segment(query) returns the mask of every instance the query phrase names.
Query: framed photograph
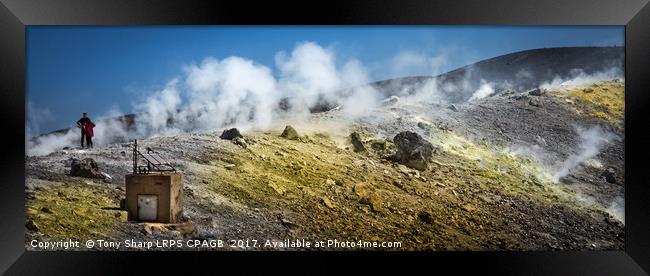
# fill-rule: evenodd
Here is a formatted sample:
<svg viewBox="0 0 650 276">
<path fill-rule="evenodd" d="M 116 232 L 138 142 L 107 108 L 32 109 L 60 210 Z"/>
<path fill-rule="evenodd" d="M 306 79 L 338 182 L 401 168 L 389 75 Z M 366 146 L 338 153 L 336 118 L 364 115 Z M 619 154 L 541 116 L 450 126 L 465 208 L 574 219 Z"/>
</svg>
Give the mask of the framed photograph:
<svg viewBox="0 0 650 276">
<path fill-rule="evenodd" d="M 648 184 L 644 173 L 648 153 L 645 130 L 647 124 L 650 5 L 645 1 L 508 1 L 488 2 L 374 1 L 291 4 L 265 3 L 250 9 L 250 3 L 188 1 L 0 1 L 2 110 L 5 123 L 2 196 L 1 267 L 7 274 L 122 273 L 149 262 L 174 263 L 215 271 L 205 263 L 218 258 L 223 264 L 238 261 L 275 267 L 290 260 L 315 267 L 367 259 L 369 263 L 479 273 L 504 275 L 646 275 L 650 269 Z"/>
</svg>

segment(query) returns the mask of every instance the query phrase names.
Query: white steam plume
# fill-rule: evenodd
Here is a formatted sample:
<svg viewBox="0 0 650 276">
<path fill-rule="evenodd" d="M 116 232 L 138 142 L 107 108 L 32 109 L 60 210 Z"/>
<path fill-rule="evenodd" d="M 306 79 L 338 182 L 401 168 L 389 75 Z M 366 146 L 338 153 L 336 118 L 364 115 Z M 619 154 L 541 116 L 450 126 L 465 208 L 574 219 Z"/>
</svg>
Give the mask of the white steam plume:
<svg viewBox="0 0 650 276">
<path fill-rule="evenodd" d="M 469 101 L 472 101 L 484 98 L 493 94 L 494 93 L 494 89 L 491 83 L 488 83 L 482 80 L 481 83 L 482 83 L 480 87 L 475 91 L 469 99 Z"/>
<path fill-rule="evenodd" d="M 369 109 L 379 105 L 378 93 L 370 86 L 367 71 L 358 60 L 349 60 L 340 68 L 336 66 L 334 52 L 312 42 L 304 42 L 298 44 L 290 54 L 281 51 L 275 55 L 278 78 L 274 76 L 272 69 L 248 59 L 232 56 L 220 60 L 210 57 L 205 59 L 199 64 L 191 64 L 184 67 L 184 75 L 169 81 L 163 89 L 153 93 L 144 100 L 133 104 L 134 110 L 137 114 L 135 129 L 127 132 L 126 127 L 122 122 L 114 120 L 97 121 L 95 145 L 103 145 L 117 140 L 135 137 L 148 137 L 160 135 L 171 135 L 188 132 L 210 131 L 225 127 L 252 128 L 263 129 L 269 127 L 275 119 L 281 116 L 299 117 L 308 114 L 309 108 L 323 101 L 342 105 L 342 111 L 351 119 L 362 114 Z M 79 144 L 79 130 L 74 128 L 63 134 L 42 136 L 29 144 L 28 155 L 43 155 L 66 146 L 75 146 Z M 289 110 L 281 110 L 277 107 L 283 98 L 289 99 Z M 114 111 L 109 113 L 110 117 L 118 114 Z"/>
<path fill-rule="evenodd" d="M 611 215 L 617 220 L 625 224 L 625 205 L 624 198 L 619 196 L 613 200 L 607 208 L 607 212 Z"/>
<path fill-rule="evenodd" d="M 308 108 L 318 103 L 320 97 L 325 97 L 325 100 L 332 100 L 331 93 L 341 89 L 343 84 L 335 66 L 334 55 L 331 50 L 325 49 L 314 43 L 310 42 L 299 44 L 290 55 L 284 52 L 277 53 L 275 57 L 277 67 L 280 71 L 280 78 L 279 83 L 280 89 L 289 100 L 294 112 L 308 113 Z"/>
<path fill-rule="evenodd" d="M 276 82 L 269 68 L 246 59 L 238 57 L 229 57 L 220 61 L 212 58 L 205 59 L 200 66 L 193 65 L 186 68 L 187 77 L 186 77 L 188 105 L 182 108 L 182 118 L 190 118 L 194 120 L 193 127 L 201 130 L 205 130 L 234 125 L 250 125 L 258 127 L 267 127 L 273 119 L 273 109 L 279 98 Z M 182 120 L 176 120 L 174 124 L 186 124 L 189 122 Z M 182 103 L 178 101 L 175 108 Z"/>
<path fill-rule="evenodd" d="M 343 112 L 350 118 L 354 118 L 363 114 L 368 110 L 372 108 L 377 107 L 380 101 L 379 93 L 374 88 L 369 85 L 369 76 L 361 63 L 357 60 L 352 60 L 345 64 L 342 70 L 342 80 L 345 85 L 353 88 L 343 90 L 339 96 L 342 100 Z"/>
<path fill-rule="evenodd" d="M 36 155 L 45 155 L 50 153 L 56 150 L 63 148 L 67 146 L 78 145 L 80 142 L 80 134 L 75 127 L 63 133 L 57 133 L 41 136 L 28 141 L 27 155 L 35 156 Z"/>
<path fill-rule="evenodd" d="M 601 71 L 590 74 L 585 73 L 584 70 L 576 69 L 571 72 L 572 77 L 566 78 L 561 78 L 557 76 L 551 81 L 542 83 L 538 88 L 544 89 L 548 89 L 564 87 L 570 87 L 579 86 L 591 83 L 615 79 L 621 79 L 624 77 L 623 73 L 619 67 L 613 67 L 606 70 Z"/>
<path fill-rule="evenodd" d="M 94 134 L 93 141 L 93 145 L 104 145 L 116 142 L 125 142 L 128 138 L 128 134 L 126 130 L 126 126 L 124 122 L 118 120 L 117 118 L 123 114 L 115 105 L 106 113 L 98 117 L 95 122 L 96 126 L 93 130 Z M 80 136 L 80 129 L 76 128 L 73 128 L 74 132 Z M 79 145 L 80 141 L 78 141 Z"/>
<path fill-rule="evenodd" d="M 76 147 L 81 145 L 81 130 L 76 127 L 72 127 L 64 132 L 40 136 L 32 139 L 28 139 L 27 144 L 27 154 L 32 156 L 45 155 L 62 148 L 67 147 Z M 93 145 L 95 146 L 124 141 L 129 137 L 124 123 L 115 118 L 122 114 L 115 106 L 106 113 L 98 117 L 94 122 L 96 125 L 94 129 Z"/>
<path fill-rule="evenodd" d="M 584 207 L 595 208 L 600 209 L 606 212 L 610 215 L 616 220 L 625 225 L 625 204 L 623 196 L 617 196 L 606 206 L 600 203 L 593 197 L 579 191 L 575 193 L 575 198 L 580 205 Z"/>
<path fill-rule="evenodd" d="M 139 117 L 136 121 L 136 128 L 139 135 L 144 137 L 159 133 L 168 134 L 168 120 L 174 116 L 178 108 L 180 108 L 180 93 L 177 87 L 178 79 L 173 79 L 160 91 L 152 95 L 143 101 L 134 105 L 134 109 L 139 115 Z"/>
<path fill-rule="evenodd" d="M 577 126 L 577 131 L 581 142 L 580 143 L 577 153 L 571 155 L 565 160 L 557 166 L 554 175 L 554 180 L 556 181 L 570 173 L 570 170 L 574 168 L 583 162 L 596 156 L 607 143 L 615 137 L 612 133 L 604 131 L 604 130 L 597 126 L 586 129 Z"/>
</svg>

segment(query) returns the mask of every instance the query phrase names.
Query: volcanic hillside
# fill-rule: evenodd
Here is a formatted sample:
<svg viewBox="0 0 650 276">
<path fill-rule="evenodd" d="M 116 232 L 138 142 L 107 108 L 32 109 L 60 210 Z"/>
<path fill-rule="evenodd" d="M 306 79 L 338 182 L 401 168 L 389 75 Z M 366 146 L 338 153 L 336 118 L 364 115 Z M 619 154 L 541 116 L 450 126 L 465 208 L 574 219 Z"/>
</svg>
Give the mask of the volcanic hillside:
<svg viewBox="0 0 650 276">
<path fill-rule="evenodd" d="M 353 119 L 341 108 L 320 108 L 321 112 L 277 119 L 268 129 L 239 127 L 243 137 L 222 137 L 223 128 L 200 133 L 174 133 L 138 140 L 140 147 L 154 149 L 185 174 L 182 223 L 166 225 L 127 221 L 119 202 L 125 195 L 124 178 L 132 169 L 131 145 L 122 132 L 109 133 L 120 139 L 91 149 L 67 147 L 26 157 L 26 248 L 31 240 L 52 241 L 70 238 L 149 241 L 161 239 L 249 239 L 279 241 L 288 239 L 401 242 L 398 248 L 362 248 L 386 250 L 622 250 L 625 242 L 624 189 L 625 169 L 624 80 L 602 72 L 622 72 L 623 47 L 578 47 L 523 51 L 489 59 L 434 77 L 411 77 L 373 83 L 386 100 Z M 126 129 L 135 125 L 136 116 L 126 115 L 114 121 Z M 441 101 L 417 98 L 428 91 L 442 97 Z M 490 85 L 490 95 L 472 97 L 485 84 Z M 274 250 L 278 247 L 243 248 L 226 246 L 226 250 L 263 249 Z M 79 173 L 82 162 L 87 170 Z"/>
<path fill-rule="evenodd" d="M 444 93 L 444 99 L 452 103 L 467 101 L 472 95 L 483 83 L 491 83 L 496 93 L 509 89 L 519 91 L 536 88 L 544 83 L 553 81 L 554 78 L 570 79 L 575 77 L 581 73 L 589 75 L 599 72 L 616 71 L 622 74 L 624 66 L 624 47 L 563 47 L 561 48 L 548 48 L 528 50 L 512 53 L 477 62 L 434 77 L 426 76 L 419 76 L 399 78 L 376 82 L 372 84 L 386 97 L 393 95 L 402 96 L 419 90 L 429 82 L 435 80 L 439 89 Z"/>
<path fill-rule="evenodd" d="M 400 248 L 362 248 L 372 250 L 622 250 L 625 242 L 623 189 L 624 185 L 624 80 L 616 79 L 572 87 L 561 87 L 545 90 L 518 90 L 455 105 L 426 103 L 395 97 L 352 121 L 339 109 L 310 115 L 308 119 L 277 121 L 270 129 L 242 131 L 243 138 L 228 140 L 219 138 L 223 128 L 200 134 L 184 134 L 139 140 L 140 146 L 154 148 L 185 174 L 183 223 L 172 225 L 126 222 L 118 201 L 124 197 L 124 176 L 131 171 L 130 143 L 117 143 L 90 149 L 67 149 L 40 156 L 26 156 L 26 248 L 31 240 L 57 240 L 66 238 L 153 241 L 159 239 L 248 239 L 280 241 L 287 239 L 400 242 Z M 512 73 L 519 71 L 511 68 L 523 60 L 544 60 L 536 55 L 547 50 L 528 51 L 477 63 L 477 67 L 495 66 Z M 432 155 L 415 163 L 395 157 L 404 138 L 421 146 Z M 94 158 L 101 173 L 90 178 L 71 175 L 71 168 L 85 158 Z M 542 79 L 552 76 L 539 68 Z M 245 250 L 239 247 L 227 247 L 220 250 Z M 484 76 L 508 78 L 502 73 Z M 248 249 L 282 249 L 261 247 Z"/>
</svg>

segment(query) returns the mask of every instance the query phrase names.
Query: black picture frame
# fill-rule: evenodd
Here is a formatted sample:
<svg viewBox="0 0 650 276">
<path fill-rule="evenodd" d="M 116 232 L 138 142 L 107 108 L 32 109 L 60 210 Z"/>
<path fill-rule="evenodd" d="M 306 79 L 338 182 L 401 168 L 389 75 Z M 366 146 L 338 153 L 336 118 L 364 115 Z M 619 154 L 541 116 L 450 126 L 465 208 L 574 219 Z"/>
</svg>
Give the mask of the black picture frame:
<svg viewBox="0 0 650 276">
<path fill-rule="evenodd" d="M 650 137 L 646 132 L 650 95 L 650 5 L 647 0 L 620 1 L 612 0 L 593 0 L 549 1 L 523 0 L 473 1 L 469 0 L 442 2 L 421 0 L 413 1 L 332 1 L 291 3 L 234 1 L 209 1 L 83 0 L 0 0 L 0 112 L 3 124 L 0 165 L 2 180 L 0 186 L 0 270 L 9 275 L 40 274 L 96 274 L 130 272 L 129 266 L 147 267 L 142 264 L 153 262 L 151 269 L 166 269 L 165 265 L 183 256 L 183 269 L 221 267 L 239 257 L 257 257 L 254 264 L 232 269 L 269 268 L 295 264 L 297 257 L 308 256 L 309 264 L 315 267 L 357 264 L 357 257 L 363 256 L 378 268 L 418 269 L 461 272 L 470 271 L 504 275 L 647 275 L 650 268 L 650 187 L 645 176 Z M 368 24 L 463 25 L 625 25 L 625 76 L 626 82 L 625 105 L 625 170 L 626 242 L 624 251 L 556 252 L 373 252 L 297 253 L 283 252 L 245 254 L 192 252 L 122 252 L 110 253 L 88 252 L 34 252 L 25 250 L 24 186 L 25 178 L 25 31 L 27 25 L 167 25 L 171 24 L 292 25 Z M 337 257 L 334 263 L 321 257 Z M 365 269 L 366 264 L 356 268 Z"/>
</svg>

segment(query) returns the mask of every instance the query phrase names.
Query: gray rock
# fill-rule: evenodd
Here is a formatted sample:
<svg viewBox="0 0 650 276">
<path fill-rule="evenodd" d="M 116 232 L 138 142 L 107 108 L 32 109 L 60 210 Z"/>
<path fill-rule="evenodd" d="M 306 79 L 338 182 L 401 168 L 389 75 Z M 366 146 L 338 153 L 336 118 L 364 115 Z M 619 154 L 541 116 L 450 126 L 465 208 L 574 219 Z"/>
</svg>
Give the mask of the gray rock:
<svg viewBox="0 0 650 276">
<path fill-rule="evenodd" d="M 100 171 L 96 162 L 91 158 L 86 158 L 82 160 L 74 159 L 72 160 L 70 172 L 70 176 L 73 176 L 89 178 L 104 179 L 106 176 Z"/>
<path fill-rule="evenodd" d="M 529 95 L 534 96 L 543 96 L 541 95 L 545 94 L 545 90 L 543 90 L 539 88 L 536 88 L 528 92 Z"/>
<path fill-rule="evenodd" d="M 433 153 L 433 145 L 416 133 L 409 131 L 401 132 L 394 137 L 393 141 L 397 149 L 396 158 L 401 163 L 409 167 L 419 170 L 426 170 Z"/>
<path fill-rule="evenodd" d="M 247 143 L 244 139 L 240 137 L 237 137 L 232 140 L 234 144 L 235 144 L 245 149 L 248 145 Z"/>
<path fill-rule="evenodd" d="M 604 177 L 607 182 L 610 183 L 615 184 L 616 182 L 616 175 L 617 177 L 616 171 L 615 169 L 610 167 L 601 174 L 601 177 Z"/>
<path fill-rule="evenodd" d="M 287 125 L 284 130 L 280 136 L 280 137 L 291 140 L 295 140 L 299 139 L 299 136 L 297 132 L 292 126 L 288 125 Z"/>
<path fill-rule="evenodd" d="M 430 126 L 427 124 L 423 122 L 418 122 L 417 125 L 420 129 L 426 130 L 430 129 Z"/>
<path fill-rule="evenodd" d="M 243 136 L 242 136 L 237 128 L 232 128 L 230 129 L 224 130 L 220 136 L 221 139 L 232 140 L 239 137 L 239 138 L 243 138 Z"/>
<path fill-rule="evenodd" d="M 351 142 L 352 143 L 354 152 L 362 152 L 366 151 L 366 150 L 365 146 L 364 146 L 360 136 L 357 132 L 353 132 L 350 136 Z"/>
<path fill-rule="evenodd" d="M 449 109 L 455 112 L 458 112 L 459 111 L 457 107 L 455 106 L 457 105 L 451 104 L 448 106 Z"/>
</svg>

